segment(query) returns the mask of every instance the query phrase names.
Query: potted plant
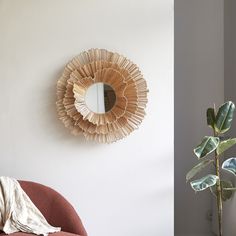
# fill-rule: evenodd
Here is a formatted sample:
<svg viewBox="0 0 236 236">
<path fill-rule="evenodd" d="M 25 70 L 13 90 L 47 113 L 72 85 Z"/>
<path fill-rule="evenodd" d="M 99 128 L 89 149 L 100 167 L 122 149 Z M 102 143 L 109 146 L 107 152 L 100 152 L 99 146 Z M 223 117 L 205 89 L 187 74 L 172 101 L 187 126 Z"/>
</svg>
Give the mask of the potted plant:
<svg viewBox="0 0 236 236">
<path fill-rule="evenodd" d="M 228 158 L 224 161 L 223 156 L 224 152 L 236 144 L 236 138 L 230 138 L 224 136 L 226 132 L 230 129 L 232 123 L 235 107 L 234 102 L 228 101 L 219 107 L 218 112 L 215 108 L 208 108 L 206 113 L 208 126 L 213 130 L 212 136 L 205 136 L 202 140 L 200 144 L 193 150 L 198 159 L 199 163 L 195 166 L 187 173 L 186 178 L 187 183 L 191 179 L 203 169 L 212 165 L 214 166 L 214 170 L 215 174 L 211 173 L 199 179 L 194 180 L 189 183 L 195 192 L 202 191 L 210 188 L 211 193 L 216 197 L 217 201 L 218 224 L 219 228 L 219 236 L 223 236 L 222 224 L 223 208 L 222 209 L 223 202 L 231 198 L 233 193 L 236 189 L 231 182 L 222 178 L 222 170 L 228 171 L 234 175 L 236 175 L 236 158 L 234 157 Z"/>
</svg>

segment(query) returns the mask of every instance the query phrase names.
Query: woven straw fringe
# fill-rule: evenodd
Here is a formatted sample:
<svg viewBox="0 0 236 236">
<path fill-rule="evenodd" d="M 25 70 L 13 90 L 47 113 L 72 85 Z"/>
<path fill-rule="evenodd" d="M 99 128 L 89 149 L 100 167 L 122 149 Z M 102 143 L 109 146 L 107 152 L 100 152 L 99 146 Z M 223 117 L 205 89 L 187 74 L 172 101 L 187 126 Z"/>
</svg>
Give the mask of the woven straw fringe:
<svg viewBox="0 0 236 236">
<path fill-rule="evenodd" d="M 57 83 L 57 109 L 60 120 L 64 123 L 65 127 L 69 128 L 72 134 L 77 135 L 83 134 L 86 139 L 104 143 L 111 143 L 123 138 L 139 127 L 145 115 L 145 109 L 147 102 L 147 84 L 137 66 L 128 59 L 117 53 L 113 53 L 103 49 L 91 49 L 83 52 L 74 58 L 67 64 L 61 77 Z M 107 84 L 114 89 L 116 96 L 116 103 L 110 111 L 101 114 L 92 112 L 87 106 L 85 100 L 85 95 L 88 88 L 95 83 L 101 82 Z"/>
</svg>

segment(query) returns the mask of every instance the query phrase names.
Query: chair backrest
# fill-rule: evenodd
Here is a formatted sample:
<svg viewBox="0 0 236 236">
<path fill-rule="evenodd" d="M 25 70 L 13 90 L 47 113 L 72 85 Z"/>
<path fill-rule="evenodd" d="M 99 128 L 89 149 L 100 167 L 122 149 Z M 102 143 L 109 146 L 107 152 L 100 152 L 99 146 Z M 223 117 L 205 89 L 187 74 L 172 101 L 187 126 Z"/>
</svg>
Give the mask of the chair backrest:
<svg viewBox="0 0 236 236">
<path fill-rule="evenodd" d="M 48 187 L 41 184 L 36 183 L 27 181 L 19 181 L 22 188 L 45 217 L 49 224 L 56 226 L 61 227 L 62 231 L 77 234 L 83 236 L 87 236 L 87 234 L 81 220 L 75 210 L 69 202 L 60 194 L 54 190 Z"/>
</svg>

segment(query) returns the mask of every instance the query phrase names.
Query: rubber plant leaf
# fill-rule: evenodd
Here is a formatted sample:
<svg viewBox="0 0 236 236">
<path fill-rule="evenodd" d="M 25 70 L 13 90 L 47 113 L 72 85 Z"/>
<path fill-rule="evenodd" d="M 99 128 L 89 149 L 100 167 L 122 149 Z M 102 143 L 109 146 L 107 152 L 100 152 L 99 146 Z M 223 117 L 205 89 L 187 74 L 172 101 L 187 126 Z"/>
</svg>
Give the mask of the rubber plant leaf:
<svg viewBox="0 0 236 236">
<path fill-rule="evenodd" d="M 231 182 L 229 181 L 221 180 L 220 184 L 221 182 L 222 196 L 222 200 L 225 201 L 231 198 L 233 194 L 233 190 L 227 190 L 228 187 L 229 189 L 233 188 L 233 186 Z M 210 188 L 212 193 L 213 193 L 213 195 L 217 196 L 216 185 L 215 185 Z"/>
<path fill-rule="evenodd" d="M 217 137 L 209 136 L 205 136 L 202 141 L 194 150 L 195 155 L 199 158 L 198 159 L 202 158 L 206 156 L 215 150 L 218 146 L 220 142 L 220 139 Z"/>
<path fill-rule="evenodd" d="M 217 148 L 217 154 L 219 155 L 221 154 L 228 149 L 232 147 L 232 146 L 236 144 L 236 138 L 232 138 L 232 139 L 225 140 L 220 142 L 220 143 Z"/>
<path fill-rule="evenodd" d="M 187 173 L 186 178 L 186 182 L 187 182 L 192 178 L 198 173 L 210 164 L 214 162 L 214 160 L 211 160 L 207 159 L 200 162 L 200 163 L 195 166 Z"/>
<path fill-rule="evenodd" d="M 196 191 L 202 191 L 210 187 L 215 185 L 219 178 L 217 177 L 219 176 L 209 174 L 209 175 L 206 176 L 201 178 L 202 179 L 193 180 L 195 181 L 190 182 L 192 188 Z"/>
<path fill-rule="evenodd" d="M 215 116 L 215 112 L 213 108 L 208 108 L 207 111 L 207 122 L 208 126 L 209 126 L 214 129 L 216 118 Z"/>
<path fill-rule="evenodd" d="M 236 158 L 234 157 L 232 158 L 230 158 L 224 161 L 222 165 L 222 169 L 223 169 L 235 175 L 236 177 Z"/>
<path fill-rule="evenodd" d="M 221 134 L 224 133 L 230 129 L 233 118 L 235 107 L 234 103 L 230 101 L 224 103 L 219 109 L 216 116 L 215 127 L 216 132 L 221 133 Z"/>
</svg>

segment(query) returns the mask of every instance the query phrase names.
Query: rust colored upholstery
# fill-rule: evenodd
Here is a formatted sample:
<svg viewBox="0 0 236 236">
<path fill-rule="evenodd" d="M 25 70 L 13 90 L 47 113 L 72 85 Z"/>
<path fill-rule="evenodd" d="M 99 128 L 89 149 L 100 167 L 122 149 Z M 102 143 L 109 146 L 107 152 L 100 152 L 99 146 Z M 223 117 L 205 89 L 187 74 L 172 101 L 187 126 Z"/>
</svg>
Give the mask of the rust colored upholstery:
<svg viewBox="0 0 236 236">
<path fill-rule="evenodd" d="M 54 190 L 46 186 L 37 183 L 25 181 L 19 181 L 20 185 L 44 216 L 50 225 L 54 226 L 61 227 L 62 232 L 54 233 L 53 236 L 73 236 L 77 235 L 83 236 L 87 236 L 87 234 L 81 220 L 74 209 L 68 201 L 64 197 Z M 29 236 L 29 234 L 18 232 L 11 235 L 18 236 Z"/>
</svg>

